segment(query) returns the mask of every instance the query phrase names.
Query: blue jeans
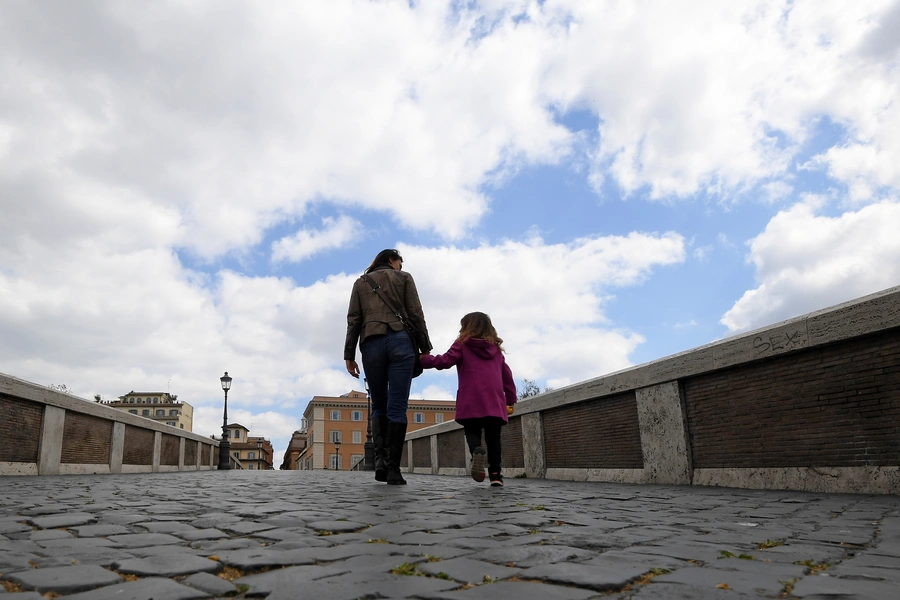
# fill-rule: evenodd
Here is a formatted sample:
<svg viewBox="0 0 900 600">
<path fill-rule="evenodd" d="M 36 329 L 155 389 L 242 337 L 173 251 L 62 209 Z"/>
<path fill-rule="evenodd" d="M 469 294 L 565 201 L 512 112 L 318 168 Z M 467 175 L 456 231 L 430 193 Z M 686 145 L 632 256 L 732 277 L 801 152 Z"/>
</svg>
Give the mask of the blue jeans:
<svg viewBox="0 0 900 600">
<path fill-rule="evenodd" d="M 372 406 L 372 418 L 386 415 L 389 421 L 400 423 L 407 423 L 407 410 L 415 357 L 413 344 L 407 332 L 390 330 L 386 335 L 367 338 L 360 346 L 364 373 L 368 383 Z"/>
</svg>

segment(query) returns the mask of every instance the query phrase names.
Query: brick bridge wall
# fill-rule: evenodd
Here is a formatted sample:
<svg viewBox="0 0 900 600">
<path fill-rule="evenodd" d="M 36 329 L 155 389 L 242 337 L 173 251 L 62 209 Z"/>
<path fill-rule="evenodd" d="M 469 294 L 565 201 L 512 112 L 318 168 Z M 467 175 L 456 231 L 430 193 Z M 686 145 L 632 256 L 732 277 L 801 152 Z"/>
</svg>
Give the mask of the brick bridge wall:
<svg viewBox="0 0 900 600">
<path fill-rule="evenodd" d="M 161 424 L 151 420 L 6 375 L 0 375 L 0 475 L 39 475 L 207 470 L 218 465 L 218 441 Z"/>
<path fill-rule="evenodd" d="M 503 463 L 506 476 L 640 483 L 714 485 L 748 488 L 900 494 L 900 286 L 876 294 L 629 369 L 542 394 L 519 403 L 503 434 Z M 450 422 L 408 433 L 414 473 L 465 474 L 468 454 L 459 424 Z"/>
</svg>

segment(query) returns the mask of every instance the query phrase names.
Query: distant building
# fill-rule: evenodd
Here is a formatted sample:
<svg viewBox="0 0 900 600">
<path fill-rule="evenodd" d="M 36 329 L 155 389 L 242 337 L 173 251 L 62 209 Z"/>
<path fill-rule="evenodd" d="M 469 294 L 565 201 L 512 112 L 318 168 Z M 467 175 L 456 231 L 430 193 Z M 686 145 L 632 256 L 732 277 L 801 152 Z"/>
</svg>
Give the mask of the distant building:
<svg viewBox="0 0 900 600">
<path fill-rule="evenodd" d="M 299 470 L 299 458 L 306 450 L 308 434 L 304 429 L 303 431 L 295 431 L 292 436 L 284 455 L 282 464 L 280 470 Z"/>
<path fill-rule="evenodd" d="M 237 423 L 227 425 L 232 456 L 238 460 L 243 469 L 252 470 L 273 470 L 273 447 L 270 441 L 262 437 L 249 436 L 249 429 Z"/>
<path fill-rule="evenodd" d="M 140 416 L 146 417 L 171 426 L 188 431 L 192 431 L 193 408 L 189 403 L 177 401 L 177 396 L 164 392 L 138 392 L 132 391 L 127 394 L 119 397 L 118 401 L 103 401 L 102 404 Z"/>
<path fill-rule="evenodd" d="M 304 413 L 304 426 L 301 432 L 307 435 L 305 448 L 297 454 L 294 468 L 302 470 L 319 469 L 332 469 L 347 470 L 363 459 L 367 430 L 368 403 L 366 392 L 351 391 L 339 397 L 313 396 Z M 410 399 L 407 412 L 408 432 L 455 419 L 455 401 Z M 340 448 L 336 451 L 334 441 L 340 441 Z"/>
</svg>

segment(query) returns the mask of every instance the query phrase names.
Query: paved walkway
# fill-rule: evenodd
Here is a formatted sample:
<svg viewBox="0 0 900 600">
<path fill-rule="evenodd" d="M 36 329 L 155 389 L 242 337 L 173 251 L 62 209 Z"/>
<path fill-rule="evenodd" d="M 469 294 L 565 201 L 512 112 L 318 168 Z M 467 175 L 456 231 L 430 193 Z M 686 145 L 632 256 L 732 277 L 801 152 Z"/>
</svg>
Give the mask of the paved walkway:
<svg viewBox="0 0 900 600">
<path fill-rule="evenodd" d="M 636 599 L 837 598 L 897 599 L 900 595 L 900 497 L 820 494 L 510 479 L 505 488 L 492 488 L 461 477 L 407 476 L 410 485 L 393 487 L 374 482 L 370 473 L 216 471 L 194 473 L 0 478 L 0 596 L 26 600 L 59 597 L 83 600 L 181 600 L 230 597 L 280 599 L 416 598 L 454 600 L 508 599 L 575 600 L 590 598 Z"/>
</svg>

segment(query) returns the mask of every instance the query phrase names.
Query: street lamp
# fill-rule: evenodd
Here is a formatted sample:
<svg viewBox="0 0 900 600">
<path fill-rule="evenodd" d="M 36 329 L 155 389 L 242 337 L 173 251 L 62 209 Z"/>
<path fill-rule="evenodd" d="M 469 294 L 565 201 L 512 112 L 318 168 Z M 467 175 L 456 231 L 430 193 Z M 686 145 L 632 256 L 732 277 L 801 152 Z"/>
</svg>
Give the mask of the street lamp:
<svg viewBox="0 0 900 600">
<path fill-rule="evenodd" d="M 228 376 L 228 372 L 225 372 L 224 376 L 220 378 L 222 388 L 225 394 L 225 399 L 223 416 L 222 437 L 219 448 L 219 459 L 218 470 L 227 470 L 231 469 L 230 458 L 230 454 L 231 448 L 227 426 L 227 396 L 232 383 L 232 378 Z"/>
<path fill-rule="evenodd" d="M 372 437 L 371 414 L 371 400 L 367 378 L 364 378 L 364 383 L 367 395 L 367 428 L 366 441 L 364 444 L 364 470 L 369 471 L 374 471 L 375 467 L 374 445 Z"/>
<path fill-rule="evenodd" d="M 340 439 L 335 439 L 334 443 L 336 455 L 336 460 L 335 469 L 340 471 L 340 455 L 339 451 L 340 449 L 341 443 Z"/>
</svg>

